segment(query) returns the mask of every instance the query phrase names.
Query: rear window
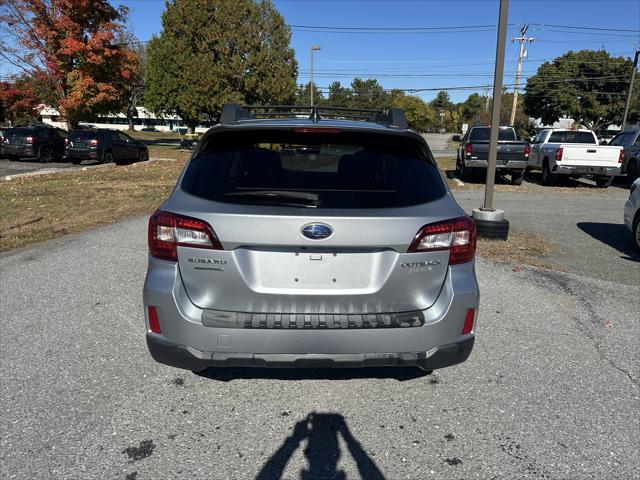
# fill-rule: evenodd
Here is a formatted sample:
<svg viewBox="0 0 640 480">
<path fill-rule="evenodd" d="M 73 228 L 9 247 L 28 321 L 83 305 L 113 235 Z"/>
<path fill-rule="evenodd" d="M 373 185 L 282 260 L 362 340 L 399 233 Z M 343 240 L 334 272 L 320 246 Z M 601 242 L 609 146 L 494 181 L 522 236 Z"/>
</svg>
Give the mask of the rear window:
<svg viewBox="0 0 640 480">
<path fill-rule="evenodd" d="M 469 141 L 486 141 L 490 140 L 490 133 L 491 129 L 488 127 L 484 128 L 473 128 L 470 134 Z M 517 140 L 514 130 L 510 128 L 500 128 L 498 134 L 498 141 L 513 141 Z"/>
<path fill-rule="evenodd" d="M 590 132 L 570 131 L 557 131 L 552 133 L 548 141 L 550 143 L 574 143 L 591 144 L 595 144 L 596 142 L 594 135 Z"/>
<path fill-rule="evenodd" d="M 7 135 L 16 136 L 32 136 L 36 133 L 33 129 L 23 128 L 13 128 L 7 131 Z"/>
<path fill-rule="evenodd" d="M 69 136 L 69 140 L 82 141 L 93 139 L 97 137 L 98 136 L 98 132 L 89 130 L 86 130 L 82 131 L 75 131 L 70 134 Z"/>
<path fill-rule="evenodd" d="M 201 153 L 189 163 L 181 184 L 184 190 L 196 196 L 220 202 L 260 205 L 275 205 L 326 208 L 392 208 L 426 203 L 441 197 L 447 192 L 438 169 L 427 160 L 425 151 L 418 141 L 406 137 L 352 132 L 328 133 L 302 133 L 291 131 L 258 131 L 224 132 L 213 135 Z"/>
</svg>

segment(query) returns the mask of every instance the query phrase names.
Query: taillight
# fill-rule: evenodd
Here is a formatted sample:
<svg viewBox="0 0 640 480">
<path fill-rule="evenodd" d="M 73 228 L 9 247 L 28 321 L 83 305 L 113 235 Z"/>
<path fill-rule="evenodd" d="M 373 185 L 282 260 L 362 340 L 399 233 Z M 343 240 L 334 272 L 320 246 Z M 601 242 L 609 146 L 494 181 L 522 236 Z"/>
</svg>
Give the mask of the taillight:
<svg viewBox="0 0 640 480">
<path fill-rule="evenodd" d="M 624 162 L 625 155 L 624 154 L 624 149 L 621 149 L 619 153 L 618 163 L 622 165 Z"/>
<path fill-rule="evenodd" d="M 473 330 L 474 323 L 475 317 L 475 309 L 473 308 L 469 308 L 471 309 L 467 309 L 465 319 L 461 333 L 463 335 L 471 333 Z"/>
<path fill-rule="evenodd" d="M 158 316 L 157 309 L 155 306 L 148 306 L 148 313 L 149 329 L 154 333 L 161 333 L 161 329 Z"/>
<path fill-rule="evenodd" d="M 465 150 L 466 154 L 467 155 L 472 155 L 473 149 L 472 144 L 470 143 L 468 144 L 467 145 Z"/>
<path fill-rule="evenodd" d="M 158 210 L 149 218 L 148 231 L 148 242 L 150 254 L 154 257 L 166 260 L 177 261 L 177 246 L 183 246 L 197 248 L 222 250 L 223 248 L 210 225 L 204 221 Z"/>
<path fill-rule="evenodd" d="M 556 150 L 555 156 L 555 160 L 557 161 L 561 161 L 562 159 L 563 153 L 563 149 L 564 148 L 560 147 Z"/>
<path fill-rule="evenodd" d="M 475 255 L 477 239 L 477 234 L 475 222 L 470 217 L 461 217 L 448 221 L 435 223 L 423 226 L 417 234 L 408 250 L 411 253 L 434 251 L 449 250 L 449 264 L 457 264 L 466 262 L 472 260 Z"/>
<path fill-rule="evenodd" d="M 65 138 L 64 140 L 65 146 L 68 146 L 69 145 L 69 141 L 68 138 Z"/>
<path fill-rule="evenodd" d="M 89 143 L 90 146 L 95 146 L 99 145 L 100 141 L 99 139 L 91 139 Z"/>
<path fill-rule="evenodd" d="M 528 158 L 530 156 L 531 148 L 529 144 L 527 144 L 524 149 L 524 154 L 525 158 Z"/>
<path fill-rule="evenodd" d="M 26 136 L 25 143 L 28 144 L 33 144 L 36 139 L 36 138 L 32 136 L 28 136 L 27 138 Z"/>
</svg>

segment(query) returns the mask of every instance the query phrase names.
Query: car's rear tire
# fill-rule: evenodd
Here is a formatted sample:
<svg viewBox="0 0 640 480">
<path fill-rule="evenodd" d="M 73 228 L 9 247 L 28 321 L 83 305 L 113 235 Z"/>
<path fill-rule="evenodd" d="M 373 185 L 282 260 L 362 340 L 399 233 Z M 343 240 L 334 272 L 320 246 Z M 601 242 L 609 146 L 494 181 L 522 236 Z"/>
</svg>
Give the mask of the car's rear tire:
<svg viewBox="0 0 640 480">
<path fill-rule="evenodd" d="M 148 160 L 148 154 L 146 150 L 143 149 L 138 152 L 137 162 L 142 162 Z"/>
<path fill-rule="evenodd" d="M 69 161 L 74 165 L 80 165 L 83 159 L 73 158 Z"/>
<path fill-rule="evenodd" d="M 112 152 L 108 151 L 103 154 L 102 163 L 106 164 L 111 163 L 116 163 L 116 165 L 120 164 L 116 161 L 114 161 L 114 158 Z"/>
<path fill-rule="evenodd" d="M 53 160 L 53 155 L 51 149 L 47 147 L 41 147 L 38 153 L 38 158 L 39 162 L 44 163 L 51 163 Z"/>
<path fill-rule="evenodd" d="M 548 160 L 543 161 L 542 174 L 542 181 L 543 185 L 548 186 L 552 186 L 556 185 L 557 181 L 557 175 L 552 172 L 551 171 Z"/>
<path fill-rule="evenodd" d="M 517 172 L 512 172 L 511 175 L 511 184 L 517 186 L 521 185 L 523 181 L 524 171 L 521 171 Z"/>
<path fill-rule="evenodd" d="M 597 177 L 595 180 L 596 184 L 598 188 L 607 188 L 611 185 L 613 181 L 613 177 Z"/>
</svg>

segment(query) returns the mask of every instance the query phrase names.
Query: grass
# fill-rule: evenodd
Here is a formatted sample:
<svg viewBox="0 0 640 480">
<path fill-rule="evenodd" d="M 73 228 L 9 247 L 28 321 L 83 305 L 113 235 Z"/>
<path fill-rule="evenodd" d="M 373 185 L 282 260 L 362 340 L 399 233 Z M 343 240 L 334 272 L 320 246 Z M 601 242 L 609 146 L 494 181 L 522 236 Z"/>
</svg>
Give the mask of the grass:
<svg viewBox="0 0 640 480">
<path fill-rule="evenodd" d="M 64 234 L 79 232 L 90 228 L 115 222 L 130 216 L 152 213 L 169 194 L 185 162 L 178 160 L 153 162 L 146 164 L 104 168 L 86 171 L 23 178 L 0 183 L 0 203 L 3 207 L 0 211 L 0 253 L 51 239 Z"/>
<path fill-rule="evenodd" d="M 176 141 L 180 139 L 180 135 L 176 131 L 160 132 L 149 132 L 133 131 L 135 132 L 126 131 L 127 134 L 134 138 L 141 140 L 148 140 L 159 141 L 163 140 Z"/>
<path fill-rule="evenodd" d="M 452 141 L 454 140 L 450 141 L 449 142 L 447 146 L 447 150 L 453 151 L 455 152 L 458 148 L 460 144 L 460 142 L 458 141 Z"/>
<path fill-rule="evenodd" d="M 190 156 L 191 152 L 187 150 L 183 150 L 177 147 L 172 146 L 168 146 L 148 145 L 149 153 L 150 158 L 156 157 L 161 158 L 169 158 L 173 159 L 186 161 Z"/>
<path fill-rule="evenodd" d="M 507 240 L 503 241 L 479 239 L 477 253 L 481 256 L 491 260 L 525 264 L 543 268 L 559 270 L 558 266 L 552 264 L 549 259 L 551 255 L 555 250 L 554 246 L 543 238 L 537 235 L 527 233 L 515 232 L 510 232 Z"/>
</svg>

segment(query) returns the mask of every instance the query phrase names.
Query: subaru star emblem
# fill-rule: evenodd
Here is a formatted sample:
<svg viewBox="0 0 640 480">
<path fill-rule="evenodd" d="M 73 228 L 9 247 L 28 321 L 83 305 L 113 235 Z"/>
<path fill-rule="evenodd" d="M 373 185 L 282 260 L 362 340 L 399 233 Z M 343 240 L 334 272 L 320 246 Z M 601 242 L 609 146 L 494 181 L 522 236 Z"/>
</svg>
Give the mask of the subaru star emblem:
<svg viewBox="0 0 640 480">
<path fill-rule="evenodd" d="M 312 223 L 314 224 L 309 224 L 303 227 L 301 231 L 304 236 L 309 239 L 318 240 L 327 238 L 331 236 L 333 232 L 332 228 L 328 225 L 317 223 Z"/>
</svg>

